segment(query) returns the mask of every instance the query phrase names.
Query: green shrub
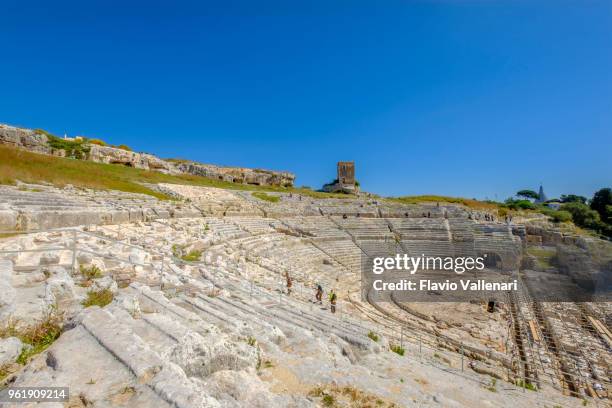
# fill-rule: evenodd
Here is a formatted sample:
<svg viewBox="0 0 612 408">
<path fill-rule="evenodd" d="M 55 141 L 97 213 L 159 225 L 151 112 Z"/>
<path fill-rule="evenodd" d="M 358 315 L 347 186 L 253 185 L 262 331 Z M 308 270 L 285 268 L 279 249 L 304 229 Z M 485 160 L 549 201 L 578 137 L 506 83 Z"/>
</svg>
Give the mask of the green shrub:
<svg viewBox="0 0 612 408">
<path fill-rule="evenodd" d="M 34 129 L 34 133 L 40 135 L 44 135 L 48 137 L 51 136 L 52 136 L 56 137 L 47 131 L 43 129 Z"/>
<path fill-rule="evenodd" d="M 325 395 L 322 399 L 324 406 L 331 407 L 335 404 L 335 398 L 331 395 Z"/>
<path fill-rule="evenodd" d="M 572 221 L 572 215 L 570 212 L 563 210 L 556 210 L 546 207 L 539 208 L 539 212 L 550 217 L 554 223 L 568 222 Z"/>
<path fill-rule="evenodd" d="M 518 200 L 510 198 L 505 201 L 506 206 L 511 209 L 514 210 L 532 210 L 536 208 L 535 204 L 528 200 Z"/>
<path fill-rule="evenodd" d="M 579 226 L 582 227 L 595 230 L 600 230 L 602 225 L 598 211 L 592 210 L 588 205 L 577 202 L 573 202 L 562 205 L 560 209 L 567 212 L 571 213 L 574 223 Z"/>
<path fill-rule="evenodd" d="M 121 144 L 117 146 L 113 146 L 119 149 L 121 149 L 127 151 L 132 151 L 132 149 L 128 146 L 124 144 Z"/>
<path fill-rule="evenodd" d="M 572 215 L 570 212 L 562 210 L 558 210 L 560 211 L 553 211 L 555 212 L 551 215 L 554 222 L 559 223 L 564 222 L 568 222 L 572 221 Z"/>
<path fill-rule="evenodd" d="M 109 304 L 113 301 L 114 295 L 109 289 L 103 289 L 98 291 L 91 291 L 87 292 L 87 298 L 81 303 L 85 307 L 96 306 L 103 307 Z"/>
<path fill-rule="evenodd" d="M 47 134 L 47 144 L 52 148 L 56 150 L 64 150 L 66 157 L 78 159 L 86 159 L 90 149 L 84 142 L 83 140 L 67 140 L 54 136 L 50 134 Z"/>
<path fill-rule="evenodd" d="M 368 336 L 371 339 L 376 342 L 380 341 L 379 340 L 379 337 L 375 332 L 371 331 L 369 331 Z"/>
<path fill-rule="evenodd" d="M 85 267 L 84 265 L 80 265 L 80 272 L 85 279 L 87 280 L 91 280 L 97 278 L 99 278 L 103 276 L 102 272 L 97 266 L 93 265 L 89 267 Z"/>
</svg>

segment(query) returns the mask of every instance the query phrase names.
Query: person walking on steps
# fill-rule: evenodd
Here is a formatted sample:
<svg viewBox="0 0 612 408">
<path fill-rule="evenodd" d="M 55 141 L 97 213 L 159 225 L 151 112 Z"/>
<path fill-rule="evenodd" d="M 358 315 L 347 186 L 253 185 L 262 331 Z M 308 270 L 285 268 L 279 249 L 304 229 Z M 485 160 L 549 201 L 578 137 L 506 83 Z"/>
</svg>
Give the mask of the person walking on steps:
<svg viewBox="0 0 612 408">
<path fill-rule="evenodd" d="M 287 289 L 287 294 L 289 295 L 291 294 L 292 286 L 292 279 L 289 274 L 287 270 L 285 273 L 285 274 Z"/>
<path fill-rule="evenodd" d="M 332 289 L 330 293 L 329 300 L 330 300 L 331 308 L 331 312 L 334 313 L 336 312 L 336 306 L 337 296 L 334 290 Z"/>
<path fill-rule="evenodd" d="M 318 286 L 317 284 L 317 289 L 315 295 L 316 302 L 318 302 L 319 304 L 323 304 L 322 303 L 323 290 L 320 284 Z"/>
</svg>

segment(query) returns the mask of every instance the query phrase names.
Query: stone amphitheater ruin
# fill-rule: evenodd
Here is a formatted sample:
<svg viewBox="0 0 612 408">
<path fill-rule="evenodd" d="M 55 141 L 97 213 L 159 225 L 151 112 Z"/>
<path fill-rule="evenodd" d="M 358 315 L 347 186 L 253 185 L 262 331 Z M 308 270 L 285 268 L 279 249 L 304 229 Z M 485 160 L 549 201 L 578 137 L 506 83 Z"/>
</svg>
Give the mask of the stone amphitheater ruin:
<svg viewBox="0 0 612 408">
<path fill-rule="evenodd" d="M 67 403 L 47 403 L 42 406 L 97 407 L 301 407 L 317 406 L 404 407 L 546 407 L 609 406 L 611 338 L 609 327 L 611 303 L 537 302 L 525 288 L 496 305 L 495 313 L 486 313 L 486 298 L 463 303 L 435 303 L 369 302 L 360 295 L 360 256 L 373 247 L 419 255 L 424 252 L 446 256 L 496 255 L 494 268 L 544 276 L 558 272 L 556 266 L 544 265 L 528 251 L 532 247 L 555 254 L 568 265 L 588 259 L 590 269 L 610 273 L 610 244 L 591 238 L 565 234 L 541 219 L 516 220 L 511 224 L 487 220 L 473 209 L 451 204 L 401 204 L 374 198 L 319 199 L 288 193 L 269 193 L 281 197 L 277 203 L 260 200 L 249 192 L 167 184 L 151 186 L 177 199 L 163 202 L 150 196 L 118 192 L 21 184 L 0 187 L 0 274 L 0 323 L 18 330 L 54 315 L 62 316 L 62 334 L 46 350 L 16 364 L 28 346 L 15 337 L 0 338 L 0 370 L 3 386 L 69 386 L 71 398 Z M 328 303 L 313 303 L 316 284 L 339 293 L 338 312 L 331 315 Z M 105 307 L 83 307 L 82 302 L 93 289 L 108 289 L 115 299 Z M 287 296 L 284 275 L 287 271 L 293 279 L 292 294 Z M 403 356 L 390 350 L 391 346 L 404 348 Z"/>
</svg>

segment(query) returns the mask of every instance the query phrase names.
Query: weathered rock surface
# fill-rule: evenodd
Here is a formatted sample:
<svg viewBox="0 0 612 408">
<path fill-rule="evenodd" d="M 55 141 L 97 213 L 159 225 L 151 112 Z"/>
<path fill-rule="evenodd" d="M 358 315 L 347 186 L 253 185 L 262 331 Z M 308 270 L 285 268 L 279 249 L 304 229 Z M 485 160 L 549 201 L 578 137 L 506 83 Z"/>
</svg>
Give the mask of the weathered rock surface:
<svg viewBox="0 0 612 408">
<path fill-rule="evenodd" d="M 120 165 L 172 174 L 191 174 L 215 179 L 244 184 L 283 186 L 293 186 L 295 175 L 288 172 L 232 167 L 224 167 L 207 164 L 195 163 L 184 163 L 176 164 L 170 161 L 163 160 L 153 155 L 145 153 L 140 153 L 113 147 L 86 143 L 89 150 L 85 159 L 95 162 Z M 64 156 L 65 152 L 61 150 L 54 150 L 47 143 L 48 137 L 31 130 L 0 124 L 0 144 L 21 148 L 37 153 Z M 2 223 L 2 216 L 0 212 L 0 227 Z"/>
<path fill-rule="evenodd" d="M 206 164 L 196 163 L 181 163 L 176 166 L 181 172 L 226 181 L 243 184 L 260 185 L 283 186 L 288 187 L 292 186 L 295 179 L 295 175 L 288 172 L 282 172 L 259 169 L 224 167 Z"/>
<path fill-rule="evenodd" d="M 0 339 L 0 368 L 6 365 L 14 362 L 20 354 L 22 350 L 23 346 L 22 342 L 16 337 L 7 337 L 9 338 Z"/>
</svg>

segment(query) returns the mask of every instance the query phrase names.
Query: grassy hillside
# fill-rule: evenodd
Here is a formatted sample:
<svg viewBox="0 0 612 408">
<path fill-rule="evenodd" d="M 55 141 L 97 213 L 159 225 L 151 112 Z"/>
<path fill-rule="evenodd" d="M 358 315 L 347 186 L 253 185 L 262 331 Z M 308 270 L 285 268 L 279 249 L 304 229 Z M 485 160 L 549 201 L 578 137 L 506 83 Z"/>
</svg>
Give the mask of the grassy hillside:
<svg viewBox="0 0 612 408">
<path fill-rule="evenodd" d="M 142 183 L 170 183 L 240 190 L 291 192 L 319 198 L 348 197 L 344 195 L 315 192 L 307 189 L 255 186 L 238 184 L 191 175 L 168 175 L 157 172 L 137 169 L 120 165 L 106 164 L 42 155 L 6 146 L 0 145 L 0 184 L 14 184 L 16 180 L 28 183 L 35 183 L 46 182 L 60 187 L 69 184 L 76 186 L 97 189 L 109 189 L 127 192 L 148 194 L 164 200 L 169 197 L 145 187 Z"/>
<path fill-rule="evenodd" d="M 408 196 L 392 198 L 390 200 L 407 204 L 414 204 L 430 202 L 451 203 L 460 204 L 472 208 L 482 210 L 494 210 L 500 208 L 498 204 L 490 202 L 485 202 L 472 199 L 431 195 L 423 195 L 419 196 Z"/>
</svg>

